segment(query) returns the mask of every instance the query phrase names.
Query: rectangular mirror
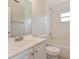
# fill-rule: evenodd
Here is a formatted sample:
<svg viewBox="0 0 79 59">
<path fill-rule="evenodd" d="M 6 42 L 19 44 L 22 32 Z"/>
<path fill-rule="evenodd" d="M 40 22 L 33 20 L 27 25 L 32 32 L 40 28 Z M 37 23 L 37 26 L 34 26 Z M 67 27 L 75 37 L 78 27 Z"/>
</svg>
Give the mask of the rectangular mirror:
<svg viewBox="0 0 79 59">
<path fill-rule="evenodd" d="M 32 5 L 31 1 L 27 0 L 8 0 L 9 4 L 8 9 L 8 31 L 9 37 L 14 37 L 22 35 L 28 35 L 32 34 L 32 11 L 31 7 L 32 9 Z M 18 1 L 18 2 L 17 3 L 17 1 Z"/>
</svg>

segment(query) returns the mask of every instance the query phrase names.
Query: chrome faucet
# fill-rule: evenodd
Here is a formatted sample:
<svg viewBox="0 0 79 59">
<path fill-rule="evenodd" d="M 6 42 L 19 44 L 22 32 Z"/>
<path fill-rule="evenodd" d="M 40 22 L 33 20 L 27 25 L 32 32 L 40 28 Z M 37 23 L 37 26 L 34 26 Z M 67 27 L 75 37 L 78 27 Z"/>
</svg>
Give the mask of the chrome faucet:
<svg viewBox="0 0 79 59">
<path fill-rule="evenodd" d="M 15 38 L 15 42 L 23 40 L 24 37 L 22 36 L 18 36 Z"/>
</svg>

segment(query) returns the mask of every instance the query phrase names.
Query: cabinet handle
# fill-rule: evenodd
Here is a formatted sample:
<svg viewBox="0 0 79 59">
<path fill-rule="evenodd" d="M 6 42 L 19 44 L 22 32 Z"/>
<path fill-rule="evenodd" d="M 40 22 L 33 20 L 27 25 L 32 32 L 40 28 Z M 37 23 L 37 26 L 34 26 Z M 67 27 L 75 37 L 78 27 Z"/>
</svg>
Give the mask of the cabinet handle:
<svg viewBox="0 0 79 59">
<path fill-rule="evenodd" d="M 35 53 L 39 52 L 37 51 L 36 49 Z"/>
<path fill-rule="evenodd" d="M 34 55 L 34 53 L 31 53 L 31 55 Z"/>
</svg>

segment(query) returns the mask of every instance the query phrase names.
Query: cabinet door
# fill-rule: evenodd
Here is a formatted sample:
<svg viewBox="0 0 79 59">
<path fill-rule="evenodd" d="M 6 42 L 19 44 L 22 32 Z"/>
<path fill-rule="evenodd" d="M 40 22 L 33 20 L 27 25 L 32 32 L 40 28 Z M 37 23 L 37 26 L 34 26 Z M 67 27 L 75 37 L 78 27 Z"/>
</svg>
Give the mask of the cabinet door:
<svg viewBox="0 0 79 59">
<path fill-rule="evenodd" d="M 13 58 L 10 59 L 33 59 L 33 49 L 29 49 L 29 50 L 23 52 L 19 54 Z"/>
<path fill-rule="evenodd" d="M 46 59 L 46 45 L 42 45 L 44 46 L 40 46 L 39 48 L 35 49 L 34 54 L 34 59 Z"/>
<path fill-rule="evenodd" d="M 25 57 L 21 59 L 33 59 L 34 56 L 33 53 L 34 55 L 33 50 L 31 50 L 27 52 L 24 56 Z"/>
</svg>

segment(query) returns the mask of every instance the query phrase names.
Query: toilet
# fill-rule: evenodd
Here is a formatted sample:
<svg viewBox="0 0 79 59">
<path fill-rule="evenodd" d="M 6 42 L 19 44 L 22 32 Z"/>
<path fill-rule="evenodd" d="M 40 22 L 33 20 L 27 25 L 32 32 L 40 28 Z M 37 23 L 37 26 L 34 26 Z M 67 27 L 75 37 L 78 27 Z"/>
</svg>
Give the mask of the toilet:
<svg viewBox="0 0 79 59">
<path fill-rule="evenodd" d="M 49 46 L 48 45 L 46 49 L 47 51 L 47 56 L 48 54 L 47 59 L 58 59 L 58 55 L 60 54 L 60 49 L 57 47 Z"/>
<path fill-rule="evenodd" d="M 47 53 L 47 59 L 58 59 L 58 55 L 60 54 L 60 49 L 57 47 L 52 46 L 48 46 L 46 47 Z M 35 37 L 45 38 L 47 36 L 45 35 L 35 35 Z"/>
</svg>

